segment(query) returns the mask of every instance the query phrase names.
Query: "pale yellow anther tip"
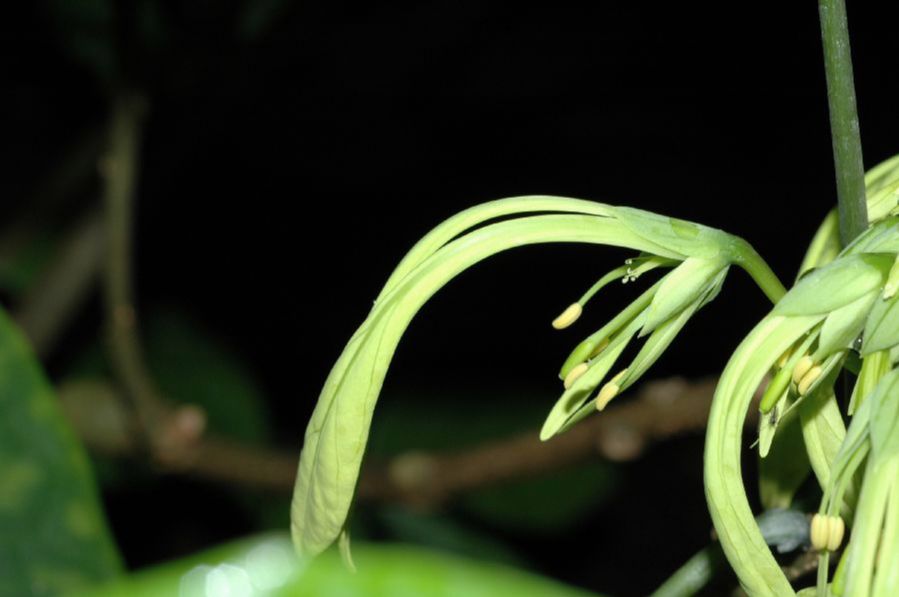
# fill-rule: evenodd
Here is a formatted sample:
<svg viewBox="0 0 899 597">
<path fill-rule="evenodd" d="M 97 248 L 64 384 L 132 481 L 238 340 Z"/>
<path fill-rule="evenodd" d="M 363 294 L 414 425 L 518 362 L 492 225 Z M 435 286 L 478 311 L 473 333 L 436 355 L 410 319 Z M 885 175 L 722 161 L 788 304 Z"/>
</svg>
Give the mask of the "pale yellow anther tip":
<svg viewBox="0 0 899 597">
<path fill-rule="evenodd" d="M 563 382 L 564 389 L 568 390 L 576 381 L 579 378 L 590 368 L 586 362 L 582 362 L 570 370 L 570 371 L 566 376 Z"/>
<path fill-rule="evenodd" d="M 814 362 L 809 355 L 805 355 L 797 362 L 792 375 L 792 379 L 794 383 L 799 384 L 808 371 L 814 366 Z"/>
<path fill-rule="evenodd" d="M 598 411 L 602 411 L 607 406 L 609 402 L 617 396 L 621 389 L 619 383 L 623 377 L 627 374 L 628 369 L 624 369 L 616 375 L 608 382 L 603 386 L 597 396 L 596 403 L 596 407 Z"/>
<path fill-rule="evenodd" d="M 829 551 L 835 551 L 841 546 L 845 531 L 845 524 L 842 518 L 838 516 L 834 516 L 830 518 L 829 530 L 826 545 L 826 549 Z"/>
<path fill-rule="evenodd" d="M 597 344 L 597 346 L 590 352 L 589 358 L 594 358 L 600 354 L 605 348 L 607 348 L 610 343 L 609 339 L 607 338 Z"/>
<path fill-rule="evenodd" d="M 807 394 L 814 383 L 817 382 L 822 373 L 822 368 L 819 366 L 814 366 L 808 370 L 799 382 L 797 386 L 797 390 L 800 396 Z"/>
<path fill-rule="evenodd" d="M 608 382 L 603 386 L 598 394 L 596 402 L 596 407 L 598 411 L 602 411 L 612 399 L 616 397 L 620 390 L 620 387 L 616 384 L 612 382 Z"/>
<path fill-rule="evenodd" d="M 552 327 L 558 330 L 565 329 L 574 323 L 581 316 L 583 309 L 579 303 L 573 303 L 568 307 L 557 317 L 552 321 Z"/>
<path fill-rule="evenodd" d="M 784 352 L 778 360 L 776 364 L 779 369 L 783 369 L 786 365 L 789 359 L 792 355 L 792 349 L 788 349 L 788 350 Z"/>
<path fill-rule="evenodd" d="M 810 527 L 810 541 L 813 548 L 817 551 L 822 551 L 827 549 L 828 545 L 830 521 L 828 515 L 815 514 L 812 519 Z"/>
<path fill-rule="evenodd" d="M 896 295 L 896 294 L 899 289 L 899 285 L 890 283 L 887 283 L 884 287 L 882 295 L 882 299 L 887 300 L 891 298 Z"/>
</svg>

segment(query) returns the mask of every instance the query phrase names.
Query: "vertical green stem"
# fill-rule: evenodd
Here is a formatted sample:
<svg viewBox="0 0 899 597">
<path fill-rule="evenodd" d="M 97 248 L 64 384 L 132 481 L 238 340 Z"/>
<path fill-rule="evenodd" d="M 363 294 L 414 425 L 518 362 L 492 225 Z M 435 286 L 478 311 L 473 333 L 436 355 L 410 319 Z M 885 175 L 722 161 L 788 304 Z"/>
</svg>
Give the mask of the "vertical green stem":
<svg viewBox="0 0 899 597">
<path fill-rule="evenodd" d="M 839 206 L 840 242 L 845 246 L 867 228 L 868 222 L 865 195 L 863 161 L 855 94 L 845 4 L 845 0 L 819 0 L 819 8 L 824 54 L 833 149 Z"/>
</svg>

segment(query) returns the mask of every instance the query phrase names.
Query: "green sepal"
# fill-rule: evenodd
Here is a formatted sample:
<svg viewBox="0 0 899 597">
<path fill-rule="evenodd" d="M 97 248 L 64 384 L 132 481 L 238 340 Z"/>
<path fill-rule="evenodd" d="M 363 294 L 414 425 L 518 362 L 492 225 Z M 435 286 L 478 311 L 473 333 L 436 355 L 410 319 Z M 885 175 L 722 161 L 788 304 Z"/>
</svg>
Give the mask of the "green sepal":
<svg viewBox="0 0 899 597">
<path fill-rule="evenodd" d="M 714 258 L 721 254 L 723 246 L 727 245 L 731 237 L 722 231 L 694 223 L 629 207 L 616 206 L 613 210 L 621 222 L 634 233 L 664 248 L 652 252 L 657 255 L 678 259 L 690 257 Z"/>
<path fill-rule="evenodd" d="M 647 319 L 641 332 L 641 336 L 650 332 L 664 322 L 674 317 L 689 305 L 695 302 L 711 288 L 718 275 L 726 266 L 726 262 L 719 259 L 706 259 L 690 257 L 665 276 L 648 309 Z"/>
<path fill-rule="evenodd" d="M 726 268 L 719 272 L 717 276 L 706 289 L 704 294 L 696 299 L 693 303 L 681 310 L 679 314 L 663 323 L 656 329 L 651 334 L 627 368 L 627 374 L 619 383 L 621 392 L 636 383 L 642 376 L 660 357 L 695 313 L 714 298 L 720 290 L 727 272 Z"/>
<path fill-rule="evenodd" d="M 874 352 L 888 349 L 899 344 L 899 296 L 899 292 L 890 298 L 885 300 L 881 298 L 875 301 L 866 322 L 861 353 L 866 356 Z"/>
<path fill-rule="evenodd" d="M 818 344 L 813 360 L 817 362 L 822 360 L 839 350 L 851 348 L 865 326 L 868 315 L 874 303 L 879 297 L 878 291 L 872 291 L 850 303 L 831 312 L 824 321 L 819 335 Z"/>
<path fill-rule="evenodd" d="M 822 390 L 811 394 L 799 402 L 797 407 L 801 422 L 803 436 L 809 461 L 820 485 L 825 488 L 830 480 L 835 460 L 846 434 L 846 429 L 833 391 L 826 391 Z"/>
<path fill-rule="evenodd" d="M 862 360 L 862 365 L 852 392 L 848 408 L 848 415 L 853 416 L 869 394 L 875 389 L 881 378 L 889 372 L 891 364 L 889 351 L 876 351 L 868 355 Z"/>
<path fill-rule="evenodd" d="M 774 308 L 773 315 L 807 315 L 828 314 L 857 300 L 881 287 L 892 264 L 892 256 L 873 254 L 843 256 L 831 263 L 810 272 L 801 279 Z"/>
<path fill-rule="evenodd" d="M 881 379 L 873 393 L 868 398 L 871 402 L 871 408 L 870 429 L 872 456 L 876 458 L 880 458 L 886 455 L 899 455 L 899 369 L 894 369 L 888 373 Z"/>
<path fill-rule="evenodd" d="M 766 510 L 777 508 L 789 508 L 796 492 L 812 470 L 805 448 L 801 425 L 796 411 L 792 410 L 784 416 L 787 406 L 782 400 L 773 411 L 761 419 L 759 450 L 759 491 L 762 504 Z M 762 429 L 771 435 L 770 439 L 763 439 Z M 778 418 L 772 421 L 771 414 L 775 414 Z"/>
</svg>

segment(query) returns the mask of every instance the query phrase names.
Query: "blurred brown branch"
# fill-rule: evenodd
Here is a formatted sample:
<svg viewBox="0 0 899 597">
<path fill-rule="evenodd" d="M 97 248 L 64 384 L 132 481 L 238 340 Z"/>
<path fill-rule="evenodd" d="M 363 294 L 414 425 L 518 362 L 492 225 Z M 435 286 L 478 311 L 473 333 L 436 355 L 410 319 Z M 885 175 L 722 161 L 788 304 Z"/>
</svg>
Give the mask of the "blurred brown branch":
<svg viewBox="0 0 899 597">
<path fill-rule="evenodd" d="M 29 338 L 38 356 L 45 357 L 53 348 L 67 325 L 86 301 L 99 278 L 105 242 L 102 214 L 95 210 L 79 220 L 66 235 L 55 252 L 51 262 L 24 294 L 14 314 L 14 318 Z"/>
<path fill-rule="evenodd" d="M 457 453 L 443 454 L 407 453 L 381 465 L 372 464 L 365 469 L 360 481 L 358 491 L 360 499 L 401 502 L 420 507 L 436 506 L 462 492 L 519 478 L 543 474 L 597 455 L 612 461 L 634 460 L 651 444 L 674 436 L 700 431 L 705 427 L 716 381 L 713 377 L 692 382 L 676 377 L 643 384 L 632 401 L 624 400 L 547 442 L 540 442 L 537 430 L 491 442 Z"/>
<path fill-rule="evenodd" d="M 493 441 L 453 453 L 432 453 L 410 452 L 383 463 L 372 463 L 364 468 L 359 485 L 359 498 L 363 500 L 399 502 L 415 507 L 436 507 L 455 496 L 469 490 L 542 474 L 597 456 L 616 461 L 634 460 L 651 444 L 676 436 L 701 431 L 705 426 L 716 380 L 709 378 L 691 382 L 678 377 L 644 384 L 632 400 L 614 404 L 604 412 L 588 419 L 565 434 L 544 443 L 539 440 L 537 430 Z M 160 428 L 158 433 L 176 440 L 158 444 L 152 455 L 154 463 L 164 470 L 267 490 L 288 491 L 293 487 L 298 455 L 260 448 L 206 435 L 195 424 L 195 414 L 189 406 L 174 410 Z M 97 451 L 119 456 L 140 454 L 131 431 L 136 424 L 116 395 L 115 386 L 100 382 L 76 382 L 60 387 L 60 396 L 69 417 L 88 445 Z"/>
</svg>

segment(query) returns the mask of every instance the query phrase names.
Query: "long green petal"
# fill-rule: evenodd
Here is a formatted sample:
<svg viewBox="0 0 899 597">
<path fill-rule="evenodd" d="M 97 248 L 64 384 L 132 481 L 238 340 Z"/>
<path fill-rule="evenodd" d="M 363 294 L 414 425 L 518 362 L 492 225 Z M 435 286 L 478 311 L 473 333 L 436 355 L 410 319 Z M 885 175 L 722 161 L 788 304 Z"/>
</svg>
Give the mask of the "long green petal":
<svg viewBox="0 0 899 597">
<path fill-rule="evenodd" d="M 524 196 L 496 200 L 484 203 L 465 210 L 447 219 L 422 238 L 406 255 L 389 278 L 379 298 L 394 288 L 397 283 L 444 245 L 461 234 L 490 220 L 506 216 L 542 212 L 576 213 L 599 216 L 609 216 L 612 211 L 610 207 L 596 202 L 553 196 Z"/>
<path fill-rule="evenodd" d="M 723 548 L 743 587 L 750 596 L 793 595 L 793 590 L 763 538 L 750 508 L 741 471 L 742 432 L 747 411 L 755 391 L 776 359 L 808 330 L 821 320 L 822 316 L 804 316 L 788 317 L 770 315 L 757 325 L 735 352 L 720 378 L 711 409 L 705 448 L 705 489 L 711 515 Z"/>
<path fill-rule="evenodd" d="M 300 461 L 292 506 L 292 533 L 299 552 L 312 555 L 319 553 L 335 540 L 344 524 L 356 484 L 373 412 L 390 361 L 403 332 L 422 305 L 440 288 L 465 269 L 494 254 L 515 247 L 538 243 L 571 242 L 620 246 L 642 251 L 653 248 L 644 238 L 635 235 L 613 218 L 578 215 L 545 215 L 516 219 L 486 226 L 447 244 L 413 269 L 391 290 L 385 293 L 348 345 L 329 376 L 308 426 Z"/>
</svg>

